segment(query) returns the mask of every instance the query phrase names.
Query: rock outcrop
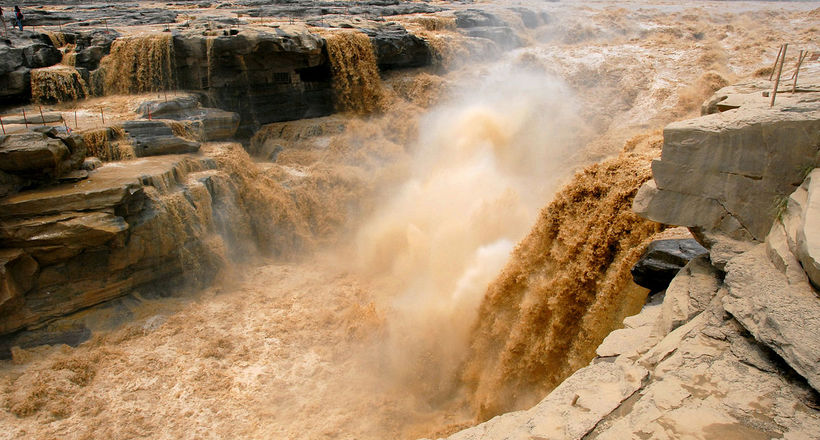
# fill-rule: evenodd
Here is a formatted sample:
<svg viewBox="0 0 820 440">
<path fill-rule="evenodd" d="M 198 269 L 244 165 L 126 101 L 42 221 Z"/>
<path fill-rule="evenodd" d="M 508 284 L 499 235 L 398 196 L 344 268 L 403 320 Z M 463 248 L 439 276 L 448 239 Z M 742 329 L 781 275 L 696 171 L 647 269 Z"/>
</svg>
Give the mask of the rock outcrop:
<svg viewBox="0 0 820 440">
<path fill-rule="evenodd" d="M 13 102 L 26 100 L 31 96 L 30 77 L 30 69 L 46 67 L 59 63 L 62 58 L 62 54 L 52 43 L 46 34 L 26 31 L 21 33 L 14 32 L 9 34 L 9 38 L 0 39 L 0 97 L 6 102 Z"/>
<path fill-rule="evenodd" d="M 199 147 L 199 143 L 185 139 L 175 135 L 171 127 L 162 121 L 144 120 L 134 120 L 123 123 L 122 127 L 132 141 L 133 149 L 136 157 L 154 156 L 158 155 L 192 153 L 198 151 Z"/>
<path fill-rule="evenodd" d="M 48 126 L 43 132 L 31 131 L 18 134 L 6 135 L 0 135 L 0 172 L 9 177 L 0 180 L 0 197 L 16 192 L 25 187 L 48 184 L 53 183 L 79 169 L 86 156 L 85 144 L 80 136 L 67 134 L 63 131 Z"/>
<path fill-rule="evenodd" d="M 755 90 L 745 105 L 733 110 L 671 124 L 664 129 L 664 147 L 661 159 L 653 162 L 653 180 L 646 184 L 635 199 L 634 208 L 636 212 L 650 219 L 664 223 L 691 227 L 697 237 L 700 231 L 721 235 L 733 240 L 762 242 L 768 233 L 784 199 L 800 185 L 808 170 L 820 165 L 820 113 L 813 94 L 784 95 L 771 111 L 766 110 L 769 100 L 760 96 L 760 90 Z"/>
<path fill-rule="evenodd" d="M 247 30 L 234 35 L 211 37 L 198 33 L 187 33 L 174 38 L 174 51 L 178 86 L 184 89 L 205 91 L 210 99 L 210 104 L 218 108 L 238 113 L 241 119 L 240 131 L 247 137 L 262 125 L 273 122 L 328 115 L 333 111 L 333 93 L 326 57 L 323 53 L 323 39 L 302 29 L 295 29 L 289 32 L 282 30 L 276 33 L 266 33 Z"/>
<path fill-rule="evenodd" d="M 248 158 L 238 143 L 210 147 L 206 154 L 164 155 L 105 165 L 89 173 L 89 178 L 75 184 L 54 186 L 23 192 L 0 200 L 0 240 L 5 248 L 0 250 L 0 335 L 39 325 L 51 319 L 121 296 L 139 286 L 152 285 L 172 285 L 182 282 L 207 283 L 224 263 L 225 255 L 234 248 L 247 252 L 252 248 L 254 229 L 246 219 L 253 208 L 243 205 L 245 198 L 240 194 L 242 169 L 219 169 L 215 156 L 236 155 L 238 163 Z"/>
</svg>

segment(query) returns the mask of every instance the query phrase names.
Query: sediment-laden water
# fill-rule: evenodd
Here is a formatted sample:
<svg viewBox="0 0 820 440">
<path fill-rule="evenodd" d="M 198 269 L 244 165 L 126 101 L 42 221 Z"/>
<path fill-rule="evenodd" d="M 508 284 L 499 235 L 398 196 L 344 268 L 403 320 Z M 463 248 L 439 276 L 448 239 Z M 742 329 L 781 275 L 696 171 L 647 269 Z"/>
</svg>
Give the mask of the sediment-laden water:
<svg viewBox="0 0 820 440">
<path fill-rule="evenodd" d="M 636 190 L 649 176 L 649 161 L 659 153 L 661 126 L 668 121 L 699 113 L 700 102 L 720 86 L 770 65 L 782 41 L 808 45 L 815 32 L 817 12 L 793 11 L 783 4 L 703 2 L 693 6 L 599 3 L 530 4 L 545 11 L 552 19 L 530 28 L 508 16 L 524 47 L 490 53 L 454 33 L 452 18 L 405 17 L 401 20 L 433 44 L 439 57 L 437 69 L 379 76 L 369 39 L 354 31 L 326 32 L 340 116 L 264 126 L 249 144 L 257 162 L 238 149 L 225 149 L 215 160 L 232 173 L 243 199 L 234 225 L 275 257 L 260 261 L 246 259 L 224 270 L 217 285 L 198 293 L 127 303 L 132 321 L 111 331 L 100 331 L 80 348 L 48 347 L 15 351 L 14 361 L 0 363 L 0 438 L 414 438 L 447 433 L 504 412 L 530 406 L 593 356 L 595 347 L 626 315 L 638 311 L 646 293 L 629 284 L 628 269 L 661 226 L 638 219 L 628 210 Z M 149 92 L 173 87 L 168 38 L 118 41 L 102 64 L 104 94 Z M 128 148 L 115 133 L 93 133 L 86 139 L 107 161 L 129 158 Z M 66 91 L 35 88 L 41 99 L 77 98 L 88 86 L 77 82 L 72 71 L 33 75 L 63 75 Z M 211 252 L 226 261 L 239 259 L 216 246 Z M 152 70 L 133 60 L 148 57 Z M 178 194 L 165 197 L 170 208 Z"/>
</svg>

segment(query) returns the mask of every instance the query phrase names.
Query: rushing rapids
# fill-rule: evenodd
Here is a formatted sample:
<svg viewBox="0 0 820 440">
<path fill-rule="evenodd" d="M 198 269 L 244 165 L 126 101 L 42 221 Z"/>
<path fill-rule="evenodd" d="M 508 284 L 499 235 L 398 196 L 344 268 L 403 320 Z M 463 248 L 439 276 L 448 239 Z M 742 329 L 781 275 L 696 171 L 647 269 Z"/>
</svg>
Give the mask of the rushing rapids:
<svg viewBox="0 0 820 440">
<path fill-rule="evenodd" d="M 364 33 L 345 29 L 323 30 L 335 107 L 343 114 L 259 126 L 245 148 L 236 143 L 204 143 L 203 152 L 216 168 L 174 172 L 185 185 L 159 184 L 147 190 L 160 222 L 157 247 L 179 247 L 170 265 L 183 267 L 189 285 L 214 285 L 182 296 L 144 287 L 104 308 L 81 311 L 66 322 L 87 325 L 95 334 L 81 346 L 13 348 L 13 359 L 0 365 L 0 438 L 410 438 L 445 435 L 503 412 L 529 407 L 591 358 L 601 340 L 644 303 L 646 292 L 629 284 L 628 269 L 661 226 L 635 217 L 628 209 L 637 189 L 649 176 L 649 162 L 657 155 L 660 136 L 655 130 L 671 119 L 698 112 L 701 101 L 730 78 L 746 76 L 770 62 L 780 38 L 811 39 L 806 12 L 780 12 L 764 4 L 733 12 L 708 3 L 701 8 L 662 7 L 639 10 L 571 4 L 545 7 L 544 16 L 529 21 L 489 4 L 513 29 L 518 49 L 492 43 L 486 34 L 469 38 L 456 32 L 457 20 L 448 14 L 398 17 L 433 47 L 436 66 L 417 72 L 379 72 L 374 44 Z M 154 35 L 117 39 L 87 85 L 74 69 L 39 70 L 32 74 L 33 94 L 39 102 L 72 101 L 85 96 L 154 92 L 179 86 L 172 36 Z M 121 126 L 125 109 L 109 127 L 84 130 L 86 148 L 113 168 L 140 162 Z M 212 71 L 219 42 L 209 36 L 204 49 L 210 61 L 198 83 L 207 86 L 215 102 L 228 102 L 214 90 L 228 81 Z M 309 91 L 325 93 L 322 73 L 302 65 L 287 80 Z M 247 86 L 251 70 L 244 56 L 237 56 L 237 81 Z M 192 138 L 184 124 L 169 123 L 176 136 Z M 130 111 L 128 97 L 108 96 L 109 100 Z M 281 76 L 266 78 L 273 88 L 286 86 Z M 209 172 L 220 172 L 218 179 L 196 180 Z M 241 102 L 241 109 L 260 108 L 259 103 Z M 144 252 L 135 246 L 119 252 Z"/>
</svg>

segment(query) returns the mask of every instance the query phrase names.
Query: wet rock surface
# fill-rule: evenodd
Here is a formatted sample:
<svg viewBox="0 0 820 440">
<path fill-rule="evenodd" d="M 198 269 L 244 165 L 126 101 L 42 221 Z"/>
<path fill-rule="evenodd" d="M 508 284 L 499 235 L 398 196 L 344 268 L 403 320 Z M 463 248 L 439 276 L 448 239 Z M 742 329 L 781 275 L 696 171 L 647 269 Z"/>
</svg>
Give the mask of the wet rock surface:
<svg viewBox="0 0 820 440">
<path fill-rule="evenodd" d="M 123 295 L 138 286 L 155 282 L 173 282 L 190 270 L 200 273 L 194 266 L 212 267 L 216 262 L 202 237 L 205 232 L 199 224 L 183 225 L 178 222 L 186 218 L 192 221 L 211 209 L 213 200 L 205 184 L 195 177 L 197 172 L 214 169 L 216 164 L 206 156 L 173 155 L 139 159 L 124 167 L 119 163 L 111 163 L 91 172 L 89 178 L 76 184 L 67 184 L 26 192 L 0 200 L 0 239 L 13 249 L 4 251 L 3 298 L 4 319 L 0 325 L 0 333 L 7 333 Z M 209 179 L 228 179 L 224 173 L 218 173 Z"/>
</svg>

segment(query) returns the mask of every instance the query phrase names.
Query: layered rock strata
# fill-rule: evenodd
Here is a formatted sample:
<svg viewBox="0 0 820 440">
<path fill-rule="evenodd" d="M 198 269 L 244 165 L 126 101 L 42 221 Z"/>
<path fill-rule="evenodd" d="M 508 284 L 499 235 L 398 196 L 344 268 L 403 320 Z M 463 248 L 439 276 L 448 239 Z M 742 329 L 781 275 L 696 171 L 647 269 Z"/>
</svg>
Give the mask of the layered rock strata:
<svg viewBox="0 0 820 440">
<path fill-rule="evenodd" d="M 121 296 L 137 287 L 154 284 L 169 285 L 181 282 L 206 283 L 216 274 L 233 247 L 249 252 L 248 243 L 254 242 L 253 229 L 245 219 L 252 208 L 244 207 L 237 170 L 220 169 L 212 156 L 229 154 L 247 157 L 239 144 L 209 145 L 207 154 L 165 155 L 110 163 L 90 172 L 89 178 L 76 184 L 55 186 L 23 192 L 0 200 L 0 240 L 5 248 L 0 251 L 0 335 L 26 328 L 34 328 L 54 318 Z"/>
<path fill-rule="evenodd" d="M 800 185 L 809 170 L 820 165 L 820 111 L 816 103 L 817 93 L 784 94 L 772 110 L 767 110 L 769 98 L 761 97 L 761 88 L 752 88 L 741 107 L 728 111 L 670 124 L 664 130 L 664 146 L 661 159 L 653 162 L 653 180 L 644 185 L 635 200 L 634 208 L 637 213 L 658 222 L 689 227 L 696 233 L 718 234 L 733 240 L 763 242 L 786 197 Z"/>
</svg>

